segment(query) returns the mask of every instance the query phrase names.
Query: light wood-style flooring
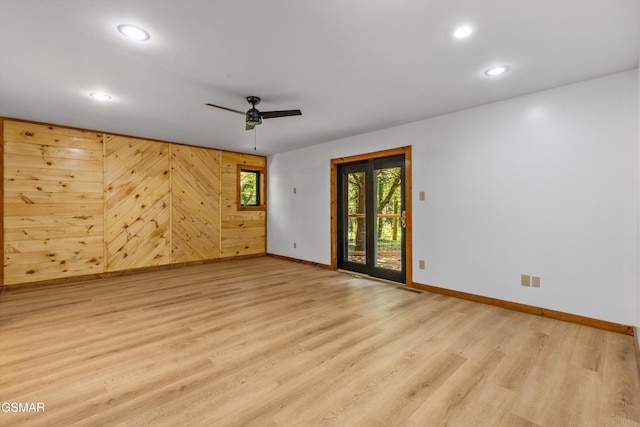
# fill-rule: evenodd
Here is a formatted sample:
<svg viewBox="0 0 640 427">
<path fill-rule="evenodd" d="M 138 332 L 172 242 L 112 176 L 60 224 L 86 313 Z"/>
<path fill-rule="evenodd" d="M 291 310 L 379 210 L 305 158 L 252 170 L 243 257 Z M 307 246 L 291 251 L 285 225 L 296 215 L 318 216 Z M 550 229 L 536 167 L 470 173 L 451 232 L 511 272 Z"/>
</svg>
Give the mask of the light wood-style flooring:
<svg viewBox="0 0 640 427">
<path fill-rule="evenodd" d="M 0 297 L 0 402 L 44 402 L 45 413 L 0 413 L 1 426 L 96 426 L 101 425 L 218 426 L 640 426 L 640 390 L 632 337 L 435 294 L 409 292 L 390 285 L 265 256 L 86 282 L 6 291 Z"/>
</svg>

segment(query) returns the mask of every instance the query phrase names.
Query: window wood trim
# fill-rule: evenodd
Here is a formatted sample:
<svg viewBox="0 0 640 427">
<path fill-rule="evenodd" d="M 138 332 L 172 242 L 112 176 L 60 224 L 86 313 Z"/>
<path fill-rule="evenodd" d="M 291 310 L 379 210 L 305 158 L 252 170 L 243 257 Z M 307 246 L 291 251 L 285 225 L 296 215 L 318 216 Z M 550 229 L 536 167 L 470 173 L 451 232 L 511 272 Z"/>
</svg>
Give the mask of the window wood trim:
<svg viewBox="0 0 640 427">
<path fill-rule="evenodd" d="M 266 170 L 264 167 L 242 164 L 238 164 L 236 177 L 237 185 L 236 191 L 237 205 L 237 211 L 266 211 Z M 259 173 L 259 205 L 255 206 L 242 206 L 240 195 L 241 189 L 241 181 L 240 179 L 241 171 L 250 171 Z"/>
</svg>

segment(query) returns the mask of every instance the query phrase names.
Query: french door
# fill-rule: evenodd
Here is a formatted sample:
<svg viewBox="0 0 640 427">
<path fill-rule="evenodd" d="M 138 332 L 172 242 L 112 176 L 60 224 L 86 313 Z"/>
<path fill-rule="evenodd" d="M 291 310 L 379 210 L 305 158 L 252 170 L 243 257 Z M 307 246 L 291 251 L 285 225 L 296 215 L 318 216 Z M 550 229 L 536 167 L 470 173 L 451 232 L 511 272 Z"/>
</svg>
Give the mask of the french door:
<svg viewBox="0 0 640 427">
<path fill-rule="evenodd" d="M 338 236 L 337 243 L 338 268 L 361 273 L 371 276 L 404 283 L 406 278 L 406 235 L 405 181 L 405 155 L 396 155 L 390 157 L 376 158 L 350 163 L 340 164 L 338 168 L 337 191 L 338 216 L 337 227 Z"/>
</svg>

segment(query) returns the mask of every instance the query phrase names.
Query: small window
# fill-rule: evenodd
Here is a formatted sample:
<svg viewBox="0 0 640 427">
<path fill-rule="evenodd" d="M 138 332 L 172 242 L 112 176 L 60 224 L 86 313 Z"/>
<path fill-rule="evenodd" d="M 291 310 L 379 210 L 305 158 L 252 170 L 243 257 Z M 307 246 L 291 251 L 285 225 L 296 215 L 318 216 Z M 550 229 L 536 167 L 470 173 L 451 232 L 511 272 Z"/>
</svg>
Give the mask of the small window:
<svg viewBox="0 0 640 427">
<path fill-rule="evenodd" d="M 239 211 L 254 210 L 266 210 L 266 172 L 264 168 L 257 166 L 243 165 L 237 165 L 237 208 Z"/>
<path fill-rule="evenodd" d="M 260 183 L 261 179 L 260 175 L 260 171 L 256 170 L 241 169 L 239 178 L 240 182 L 240 206 L 253 207 L 260 206 L 261 202 L 260 193 Z"/>
</svg>

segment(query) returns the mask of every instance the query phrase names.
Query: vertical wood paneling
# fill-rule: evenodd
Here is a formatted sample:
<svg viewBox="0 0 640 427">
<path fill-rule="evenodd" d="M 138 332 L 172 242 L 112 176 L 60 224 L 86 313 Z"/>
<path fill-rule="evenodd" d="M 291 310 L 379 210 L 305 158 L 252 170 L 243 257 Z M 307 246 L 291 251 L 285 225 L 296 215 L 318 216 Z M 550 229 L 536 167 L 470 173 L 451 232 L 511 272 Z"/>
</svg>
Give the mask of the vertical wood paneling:
<svg viewBox="0 0 640 427">
<path fill-rule="evenodd" d="M 190 146 L 172 145 L 171 150 L 172 223 L 172 263 L 183 262 L 220 258 L 220 151 Z"/>
<path fill-rule="evenodd" d="M 166 264 L 170 262 L 169 236 L 170 232 L 170 170 L 169 143 L 165 143 L 121 136 L 105 135 L 106 150 L 105 167 L 105 196 L 107 271 L 114 271 Z"/>
<path fill-rule="evenodd" d="M 4 120 L 0 118 L 0 177 L 4 177 Z M 3 218 L 0 222 L 0 256 L 4 261 L 4 221 Z M 0 179 L 0 210 L 3 214 L 4 219 L 4 179 Z M 0 291 L 4 290 L 4 266 L 0 271 Z"/>
<path fill-rule="evenodd" d="M 228 257 L 241 255 L 262 254 L 266 252 L 266 210 L 238 211 L 238 165 L 252 166 L 266 169 L 266 158 L 259 156 L 229 152 L 222 152 L 221 179 L 221 190 L 222 210 L 221 215 L 222 237 L 221 257 Z"/>
<path fill-rule="evenodd" d="M 103 197 L 103 154 L 102 135 L 92 132 L 47 125 L 5 120 L 3 130 L 4 187 L 3 192 L 3 237 L 4 283 L 8 285 L 27 282 L 46 280 L 104 272 L 102 240 L 104 233 L 102 218 L 104 210 Z"/>
</svg>

